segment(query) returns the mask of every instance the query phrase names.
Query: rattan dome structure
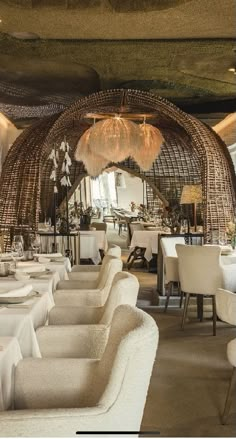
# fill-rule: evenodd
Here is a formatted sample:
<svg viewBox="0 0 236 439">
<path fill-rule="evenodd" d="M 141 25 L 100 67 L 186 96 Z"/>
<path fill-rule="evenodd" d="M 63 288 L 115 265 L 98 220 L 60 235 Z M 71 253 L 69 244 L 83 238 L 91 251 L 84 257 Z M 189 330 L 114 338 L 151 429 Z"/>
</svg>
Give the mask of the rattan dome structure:
<svg viewBox="0 0 236 439">
<path fill-rule="evenodd" d="M 149 171 L 143 172 L 130 158 L 119 164 L 114 161 L 115 165 L 145 179 L 166 205 L 173 197 L 180 198 L 183 186 L 187 184 L 202 184 L 203 192 L 203 201 L 202 206 L 205 242 L 210 241 L 211 231 L 215 229 L 224 230 L 227 222 L 233 219 L 236 205 L 236 186 L 235 175 L 232 161 L 226 145 L 213 130 L 192 116 L 183 112 L 165 99 L 143 91 L 118 89 L 98 92 L 77 101 L 61 113 L 40 120 L 24 131 L 16 140 L 10 150 L 4 164 L 0 182 L 0 229 L 13 231 L 22 226 L 37 230 L 40 212 L 43 216 L 51 210 L 53 195 L 53 183 L 49 179 L 53 164 L 47 159 L 53 145 L 59 145 L 65 136 L 72 149 L 72 156 L 80 137 L 89 126 L 89 120 L 83 117 L 88 113 L 105 112 L 118 113 L 124 111 L 131 113 L 151 113 L 155 115 L 151 123 L 160 130 L 165 140 L 160 153 Z M 71 174 L 70 178 L 72 182 L 71 195 L 76 188 L 78 184 L 87 174 L 82 162 L 78 162 L 74 160 L 71 167 Z M 61 188 L 59 192 L 59 202 L 63 202 L 65 195 L 65 189 Z"/>
</svg>

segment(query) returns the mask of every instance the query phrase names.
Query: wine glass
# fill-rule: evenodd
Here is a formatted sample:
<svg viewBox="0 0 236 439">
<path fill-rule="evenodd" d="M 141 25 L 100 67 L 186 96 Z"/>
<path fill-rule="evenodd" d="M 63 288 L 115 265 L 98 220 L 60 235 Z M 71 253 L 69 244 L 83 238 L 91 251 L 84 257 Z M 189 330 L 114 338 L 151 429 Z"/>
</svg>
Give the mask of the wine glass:
<svg viewBox="0 0 236 439">
<path fill-rule="evenodd" d="M 223 246 L 227 244 L 227 237 L 226 232 L 219 232 L 219 244 Z"/>
<path fill-rule="evenodd" d="M 36 254 L 39 252 L 41 246 L 41 242 L 40 235 L 36 234 L 35 234 L 31 242 L 32 249 L 34 250 Z"/>
</svg>

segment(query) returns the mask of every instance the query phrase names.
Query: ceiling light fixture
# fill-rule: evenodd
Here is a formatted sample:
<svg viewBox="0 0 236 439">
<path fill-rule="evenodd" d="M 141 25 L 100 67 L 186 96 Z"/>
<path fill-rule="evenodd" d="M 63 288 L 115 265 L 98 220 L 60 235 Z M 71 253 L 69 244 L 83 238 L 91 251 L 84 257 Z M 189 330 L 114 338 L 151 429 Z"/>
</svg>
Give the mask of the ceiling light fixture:
<svg viewBox="0 0 236 439">
<path fill-rule="evenodd" d="M 94 177 L 100 174 L 103 169 L 111 162 L 120 162 L 129 157 L 133 158 L 143 171 L 148 171 L 160 152 L 161 146 L 164 140 L 162 134 L 155 126 L 146 123 L 146 119 L 153 118 L 153 115 L 135 114 L 129 113 L 127 118 L 127 113 L 115 114 L 94 114 L 90 113 L 84 117 L 93 118 L 94 122 L 92 126 L 82 135 L 77 145 L 75 153 L 75 160 L 83 162 L 89 174 Z M 144 122 L 142 124 L 136 123 L 131 119 Z M 97 118 L 99 121 L 95 122 Z"/>
<path fill-rule="evenodd" d="M 228 69 L 228 71 L 233 73 L 236 74 L 236 68 L 234 67 L 232 67 Z"/>
</svg>

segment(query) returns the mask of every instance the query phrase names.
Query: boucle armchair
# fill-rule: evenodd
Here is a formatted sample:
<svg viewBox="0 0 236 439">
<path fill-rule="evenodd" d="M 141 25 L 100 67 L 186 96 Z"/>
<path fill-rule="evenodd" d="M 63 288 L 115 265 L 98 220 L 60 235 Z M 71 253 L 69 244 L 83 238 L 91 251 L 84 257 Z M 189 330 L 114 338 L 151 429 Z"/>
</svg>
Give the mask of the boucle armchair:
<svg viewBox="0 0 236 439">
<path fill-rule="evenodd" d="M 104 257 L 101 265 L 74 265 L 70 273 L 68 273 L 68 276 L 70 280 L 97 280 L 98 277 L 103 265 L 107 263 L 107 259 L 108 258 Z M 119 258 L 121 258 L 121 249 L 118 245 L 113 244 L 107 251 L 105 256 L 113 256 Z"/>
<path fill-rule="evenodd" d="M 132 274 L 125 272 L 120 272 L 115 275 L 112 285 L 111 291 L 107 301 L 103 307 L 55 307 L 50 311 L 49 318 L 49 326 L 44 326 L 37 329 L 36 333 L 41 353 L 43 357 L 96 358 L 100 358 L 105 348 L 114 312 L 117 307 L 122 304 L 136 305 L 139 286 L 137 278 Z"/>
<path fill-rule="evenodd" d="M 182 330 L 184 328 L 190 296 L 192 294 L 199 296 L 207 296 L 212 298 L 213 314 L 213 335 L 216 335 L 216 304 L 215 295 L 218 288 L 227 288 L 227 285 L 231 285 L 236 282 L 236 275 L 235 264 L 227 265 L 222 265 L 220 257 L 221 251 L 220 246 L 211 245 L 209 246 L 185 245 L 177 244 L 176 249 L 178 257 L 179 270 L 179 274 L 181 289 L 186 295 L 182 323 Z M 199 307 L 199 315 L 201 321 L 203 318 L 203 307 Z"/>
<path fill-rule="evenodd" d="M 158 342 L 158 329 L 153 318 L 144 312 L 128 305 L 122 305 L 116 309 L 107 345 L 101 360 L 77 359 L 26 359 L 19 362 L 15 371 L 15 384 L 14 395 L 15 411 L 0 412 L 0 435 L 5 437 L 24 436 L 44 436 L 70 437 L 82 432 L 123 431 L 135 432 L 139 431 Z"/>
<path fill-rule="evenodd" d="M 231 325 L 236 326 L 236 294 L 226 290 L 222 289 L 218 289 L 216 293 L 216 309 L 218 317 L 223 321 Z M 225 424 L 229 415 L 232 401 L 233 395 L 235 395 L 236 381 L 236 338 L 227 343 L 227 356 L 229 363 L 233 366 L 233 370 L 228 390 L 223 413 L 222 418 L 222 424 Z"/>
<path fill-rule="evenodd" d="M 175 246 L 178 244 L 185 244 L 184 237 L 170 237 L 165 238 L 161 238 L 161 246 L 163 255 L 164 269 L 164 273 L 165 285 L 167 286 L 166 293 L 165 311 L 166 313 L 169 303 L 170 295 L 173 294 L 174 282 L 180 283 L 179 282 L 178 259 Z M 183 293 L 181 293 L 180 304 L 180 308 L 182 305 Z"/>
<path fill-rule="evenodd" d="M 54 294 L 55 305 L 62 306 L 103 306 L 105 303 L 109 295 L 113 279 L 116 273 L 122 271 L 122 260 L 111 256 L 106 256 L 109 260 L 102 268 L 97 281 L 92 282 L 73 281 L 69 280 L 59 282 L 57 289 Z M 77 287 L 81 287 L 80 289 Z"/>
</svg>

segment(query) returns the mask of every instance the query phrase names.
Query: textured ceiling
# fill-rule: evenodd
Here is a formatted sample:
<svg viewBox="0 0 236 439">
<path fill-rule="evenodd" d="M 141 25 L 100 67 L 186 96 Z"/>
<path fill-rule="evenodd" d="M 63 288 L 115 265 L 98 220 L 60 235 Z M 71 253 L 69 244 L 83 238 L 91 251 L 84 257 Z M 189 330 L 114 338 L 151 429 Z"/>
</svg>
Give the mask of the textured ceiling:
<svg viewBox="0 0 236 439">
<path fill-rule="evenodd" d="M 190 112 L 225 112 L 234 111 L 236 94 L 236 76 L 227 69 L 236 66 L 235 21 L 235 2 L 231 0 L 131 0 L 66 0 L 60 1 L 32 0 L 0 0 L 0 54 L 0 110 L 13 120 L 18 121 L 50 114 L 60 111 L 68 104 L 81 97 L 102 89 L 115 88 L 132 88 L 145 90 L 164 97 Z"/>
<path fill-rule="evenodd" d="M 98 39 L 152 39 L 160 38 L 164 39 L 181 38 L 232 38 L 235 34 L 235 0 L 229 0 L 126 0 L 18 0 L 0 0 L 0 7 L 2 32 L 21 32 L 25 31 L 37 33 L 41 38 Z"/>
</svg>

